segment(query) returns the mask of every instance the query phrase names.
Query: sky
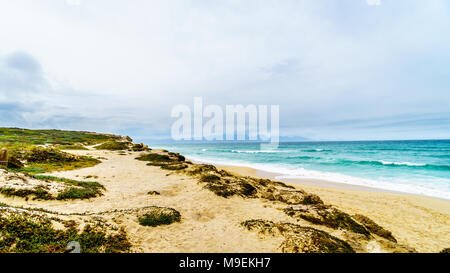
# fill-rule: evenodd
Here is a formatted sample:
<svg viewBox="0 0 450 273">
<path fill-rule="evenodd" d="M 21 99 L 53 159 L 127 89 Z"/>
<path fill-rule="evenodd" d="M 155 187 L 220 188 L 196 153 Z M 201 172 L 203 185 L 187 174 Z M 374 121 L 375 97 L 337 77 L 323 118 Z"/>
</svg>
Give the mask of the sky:
<svg viewBox="0 0 450 273">
<path fill-rule="evenodd" d="M 280 105 L 280 133 L 283 139 L 340 140 L 423 139 L 450 139 L 450 2 L 446 0 L 329 0 L 237 1 L 170 0 L 162 1 L 136 0 L 0 0 L 0 126 L 84 130 L 122 134 L 136 139 L 157 140 L 170 138 L 170 128 L 175 119 L 171 117 L 171 109 L 178 104 L 193 105 L 194 97 L 202 97 L 205 104 Z"/>
</svg>

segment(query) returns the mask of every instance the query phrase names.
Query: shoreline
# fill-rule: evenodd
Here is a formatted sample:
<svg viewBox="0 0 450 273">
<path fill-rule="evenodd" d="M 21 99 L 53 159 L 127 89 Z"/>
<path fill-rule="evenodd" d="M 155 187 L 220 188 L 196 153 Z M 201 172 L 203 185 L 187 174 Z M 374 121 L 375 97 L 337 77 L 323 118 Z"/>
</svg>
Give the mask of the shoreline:
<svg viewBox="0 0 450 273">
<path fill-rule="evenodd" d="M 433 196 L 422 194 L 399 191 L 389 189 L 385 189 L 377 187 L 366 186 L 348 183 L 344 183 L 335 181 L 317 178 L 278 178 L 286 174 L 267 171 L 260 169 L 243 165 L 233 164 L 234 165 L 218 163 L 211 161 L 200 159 L 194 159 L 187 157 L 191 162 L 203 164 L 211 164 L 225 169 L 229 171 L 233 171 L 237 174 L 244 176 L 253 176 L 281 181 L 291 184 L 298 185 L 322 188 L 327 189 L 346 190 L 368 192 L 373 192 L 404 195 L 422 197 L 446 201 L 450 202 L 450 200 L 442 197 Z"/>
<path fill-rule="evenodd" d="M 255 164 L 256 169 L 236 166 L 221 166 L 219 160 L 211 166 L 193 164 L 183 155 L 165 150 L 149 149 L 142 144 L 133 143 L 129 137 L 115 136 L 106 140 L 97 146 L 75 145 L 61 146 L 54 144 L 37 150 L 43 163 L 54 154 L 58 155 L 58 166 L 41 163 L 43 168 L 37 169 L 42 175 L 32 176 L 7 170 L 0 173 L 0 209 L 7 218 L 24 216 L 26 221 L 51 221 L 53 230 L 68 230 L 67 221 L 71 221 L 81 230 L 88 224 L 97 225 L 105 233 L 123 232 L 125 242 L 118 251 L 162 253 L 176 252 L 203 253 L 247 253 L 308 252 L 312 250 L 325 253 L 354 251 L 359 253 L 394 252 L 439 252 L 450 247 L 450 202 L 446 200 L 396 193 L 320 180 L 333 179 L 333 175 L 295 181 L 277 182 L 277 169 Z M 54 132 L 47 141 L 59 142 L 91 136 L 71 132 L 65 133 L 63 138 Z M 82 162 L 88 158 L 96 160 L 94 165 L 77 165 L 65 164 L 66 158 L 75 158 Z M 177 216 L 169 223 L 159 223 L 156 215 Z M 29 141 L 30 136 L 20 131 L 15 134 L 23 137 L 21 141 L 14 139 L 13 144 Z M 16 221 L 12 231 L 28 228 L 22 221 Z M 150 226 L 140 220 L 144 217 L 156 220 L 158 225 Z M 26 131 L 39 137 L 41 131 Z M 36 152 L 30 152 L 24 159 L 30 158 Z M 36 244 L 36 240 L 27 240 L 31 244 Z M 267 177 L 276 179 L 263 179 L 257 177 Z M 279 232 L 270 232 L 275 227 Z"/>
<path fill-rule="evenodd" d="M 399 192 L 386 191 L 365 187 L 350 187 L 346 184 L 342 185 L 335 183 L 326 181 L 308 180 L 299 181 L 295 182 L 277 179 L 297 188 L 318 195 L 326 204 L 332 204 L 340 209 L 348 212 L 352 214 L 360 214 L 367 215 L 377 222 L 382 223 L 386 227 L 393 232 L 400 242 L 407 243 L 422 252 L 426 252 L 431 251 L 430 245 L 450 245 L 450 200 Z M 263 178 L 269 178 L 273 174 L 247 167 L 216 165 L 217 167 L 238 175 L 245 176 L 251 176 Z M 438 236 L 432 240 L 430 235 Z"/>
<path fill-rule="evenodd" d="M 212 164 L 217 167 L 241 176 L 250 176 L 275 180 L 287 183 L 287 184 L 299 187 L 314 188 L 320 191 L 331 190 L 345 192 L 364 192 L 377 194 L 398 195 L 396 196 L 415 197 L 435 200 L 444 201 L 449 203 L 449 211 L 450 209 L 450 200 L 442 198 L 436 197 L 403 192 L 384 189 L 350 184 L 336 182 L 325 180 L 309 178 L 276 178 L 283 174 L 269 172 L 245 166 L 225 165 L 218 165 Z"/>
<path fill-rule="evenodd" d="M 279 173 L 271 172 L 266 171 L 249 167 L 242 166 L 222 165 L 217 166 L 223 168 L 230 170 L 235 169 L 235 171 L 243 174 L 276 180 L 293 184 L 309 186 L 314 186 L 324 188 L 346 190 L 350 190 L 363 191 L 388 193 L 407 194 L 402 192 L 384 189 L 372 187 L 349 184 L 343 183 L 327 180 L 312 178 L 278 178 L 284 174 Z"/>
<path fill-rule="evenodd" d="M 114 225 L 119 225 L 125 228 L 134 252 L 166 253 L 171 252 L 204 252 L 257 253 L 280 252 L 280 246 L 283 241 L 282 237 L 262 237 L 242 228 L 241 222 L 255 219 L 261 219 L 278 223 L 288 223 L 317 228 L 339 238 L 348 238 L 345 231 L 324 226 L 316 226 L 304 220 L 294 219 L 284 212 L 285 204 L 259 198 L 243 198 L 239 196 L 224 198 L 205 188 L 204 183 L 200 183 L 197 177 L 190 176 L 163 169 L 158 166 L 149 166 L 146 161 L 135 160 L 142 152 L 121 152 L 89 149 L 85 150 L 69 151 L 73 154 L 101 158 L 102 162 L 94 167 L 55 172 L 51 176 L 83 181 L 89 177 L 96 177 L 94 180 L 105 187 L 104 195 L 88 200 L 72 200 L 63 202 L 56 200 L 37 200 L 14 197 L 0 196 L 0 203 L 4 203 L 11 207 L 45 210 L 53 215 L 65 215 L 68 220 L 87 221 L 94 216 Z M 391 232 L 400 245 L 411 247 L 420 252 L 437 252 L 450 246 L 450 202 L 431 198 L 410 195 L 372 191 L 361 191 L 345 189 L 336 189 L 288 183 L 299 190 L 318 195 L 323 202 L 343 211 L 349 215 L 365 215 Z M 151 228 L 140 225 L 135 214 L 152 206 L 176 209 L 181 215 L 182 219 L 180 223 Z M 263 175 L 256 170 L 244 167 L 226 167 L 215 164 L 220 170 L 228 168 L 231 173 L 254 176 Z M 362 252 L 390 252 L 379 245 L 380 249 L 358 249 Z M 149 195 L 149 191 L 156 191 L 160 195 Z M 122 211 L 134 211 L 130 215 Z"/>
</svg>

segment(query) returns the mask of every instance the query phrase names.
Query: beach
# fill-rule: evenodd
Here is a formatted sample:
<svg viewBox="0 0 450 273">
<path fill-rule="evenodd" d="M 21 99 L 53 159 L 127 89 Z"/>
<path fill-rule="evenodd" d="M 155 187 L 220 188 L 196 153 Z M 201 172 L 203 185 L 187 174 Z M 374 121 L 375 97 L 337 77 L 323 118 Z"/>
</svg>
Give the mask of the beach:
<svg viewBox="0 0 450 273">
<path fill-rule="evenodd" d="M 88 150 L 84 151 L 69 151 L 74 154 L 100 158 L 103 162 L 93 167 L 51 173 L 54 176 L 80 180 L 93 177 L 106 188 L 103 196 L 87 200 L 58 201 L 26 200 L 22 198 L 0 196 L 0 202 L 17 207 L 44 210 L 56 215 L 63 215 L 68 219 L 80 220 L 84 217 L 95 217 L 105 222 L 117 224 L 125 228 L 132 246 L 131 252 L 279 252 L 284 238 L 277 236 L 265 236 L 245 229 L 241 223 L 251 219 L 263 219 L 274 222 L 299 224 L 303 226 L 319 227 L 306 221 L 293 219 L 283 212 L 284 204 L 259 198 L 244 198 L 237 196 L 226 198 L 219 196 L 208 190 L 194 177 L 171 171 L 164 170 L 156 166 L 148 166 L 146 162 L 135 160 L 142 152 L 126 152 Z M 411 195 L 372 191 L 337 189 L 292 183 L 287 185 L 318 195 L 326 204 L 330 204 L 350 214 L 364 214 L 392 232 L 399 244 L 414 248 L 417 252 L 438 252 L 450 245 L 450 201 Z M 140 225 L 131 212 L 145 208 L 150 206 L 169 207 L 180 211 L 182 222 L 165 226 L 147 227 Z M 260 176 L 257 170 L 247 168 L 220 166 L 230 172 L 242 175 Z M 365 252 L 385 252 L 383 245 L 369 244 L 362 250 Z M 345 237 L 345 231 L 320 226 L 320 228 L 334 236 Z M 149 191 L 157 191 L 160 195 L 148 195 Z"/>
<path fill-rule="evenodd" d="M 290 184 L 316 194 L 320 196 L 323 200 L 336 206 L 344 210 L 354 213 L 359 213 L 367 215 L 377 222 L 383 223 L 390 230 L 395 230 L 395 236 L 404 242 L 420 251 L 431 251 L 439 245 L 450 243 L 450 201 L 441 199 L 402 193 L 395 193 L 380 189 L 350 185 L 346 184 L 329 181 L 309 179 L 286 179 Z M 247 167 L 229 166 L 219 166 L 222 168 L 237 174 L 270 178 L 277 176 L 277 174 L 265 172 Z"/>
<path fill-rule="evenodd" d="M 347 188 L 366 190 L 376 189 L 388 192 L 408 193 L 450 200 L 450 159 L 448 153 L 450 146 L 450 142 L 445 140 L 423 140 L 419 141 L 358 141 L 310 142 L 281 142 L 276 149 L 265 149 L 257 143 L 193 143 L 189 144 L 177 143 L 162 145 L 159 148 L 181 153 L 196 162 L 204 162 L 218 165 L 250 167 L 261 171 L 263 176 L 271 178 L 275 177 L 282 178 L 286 181 L 293 181 L 300 178 L 304 185 L 308 180 L 314 185 L 322 184 L 327 187 L 340 188 Z"/>
</svg>

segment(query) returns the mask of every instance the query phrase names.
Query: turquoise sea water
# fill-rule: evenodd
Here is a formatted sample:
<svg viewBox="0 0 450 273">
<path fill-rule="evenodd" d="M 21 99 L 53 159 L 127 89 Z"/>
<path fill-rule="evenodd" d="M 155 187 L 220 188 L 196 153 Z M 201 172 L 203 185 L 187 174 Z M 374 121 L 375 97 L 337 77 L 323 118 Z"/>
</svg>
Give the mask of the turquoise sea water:
<svg viewBox="0 0 450 273">
<path fill-rule="evenodd" d="M 193 160 L 219 164 L 247 166 L 280 174 L 279 178 L 315 178 L 344 183 L 442 198 L 450 200 L 450 140 L 425 140 L 421 141 L 366 141 L 344 142 L 314 142 L 280 143 L 279 148 L 275 150 L 261 150 L 259 143 L 224 143 L 190 144 L 169 144 L 152 146 L 180 153 Z"/>
</svg>

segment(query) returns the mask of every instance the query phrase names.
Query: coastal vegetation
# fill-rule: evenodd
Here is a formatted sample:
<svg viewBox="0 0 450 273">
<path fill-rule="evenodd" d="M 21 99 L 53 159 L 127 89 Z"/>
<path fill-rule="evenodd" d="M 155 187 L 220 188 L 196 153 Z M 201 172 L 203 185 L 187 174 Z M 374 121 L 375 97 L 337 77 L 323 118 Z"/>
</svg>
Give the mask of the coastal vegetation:
<svg viewBox="0 0 450 273">
<path fill-rule="evenodd" d="M 86 156 L 79 156 L 64 152 L 53 148 L 34 147 L 30 149 L 15 150 L 11 151 L 10 159 L 13 158 L 21 162 L 25 168 L 12 168 L 22 172 L 33 173 L 38 173 L 58 171 L 65 171 L 95 166 L 101 162 L 100 160 Z"/>
<path fill-rule="evenodd" d="M 188 168 L 188 164 L 185 160 L 184 156 L 177 153 L 173 153 L 161 151 L 161 153 L 153 152 L 142 155 L 136 158 L 137 160 L 150 162 L 146 164 L 149 166 L 157 166 L 165 170 L 178 171 Z"/>
<path fill-rule="evenodd" d="M 395 243 L 397 243 L 397 242 L 396 238 L 391 234 L 393 233 L 380 226 L 368 217 L 360 214 L 355 214 L 357 215 L 353 215 L 353 218 L 359 222 L 365 227 L 372 233 L 384 238 Z"/>
<path fill-rule="evenodd" d="M 34 200 L 61 200 L 88 199 L 103 195 L 104 188 L 99 182 L 92 182 L 80 181 L 57 177 L 38 175 L 31 175 L 11 173 L 10 174 L 6 173 L 6 181 L 17 181 L 4 186 L 0 187 L 0 193 L 8 197 L 13 197 L 11 196 L 26 198 L 27 200 L 31 198 Z"/>
<path fill-rule="evenodd" d="M 40 214 L 39 215 L 26 212 L 18 213 L 13 213 L 3 208 L 0 217 L 0 253 L 62 253 L 67 252 L 67 248 L 68 243 L 74 241 L 83 246 L 82 253 L 106 253 L 127 252 L 131 249 L 131 245 L 124 230 L 113 232 L 109 231 L 105 227 L 98 223 L 85 225 L 83 229 L 80 229 L 75 221 L 66 221 L 54 217 L 50 217 Z M 56 229 L 54 226 L 57 222 L 62 228 Z"/>
<path fill-rule="evenodd" d="M 16 145 L 10 143 L 6 144 L 0 143 L 0 147 L 8 152 L 8 163 L 6 167 L 11 170 L 28 173 L 40 173 L 56 171 L 64 171 L 95 166 L 101 162 L 100 160 L 87 156 L 79 156 L 67 153 L 55 148 L 47 148 L 39 146 L 25 145 L 20 144 Z"/>
<path fill-rule="evenodd" d="M 115 155 L 122 154 L 125 161 L 135 158 L 148 166 L 157 167 L 167 172 L 158 173 L 162 177 L 174 174 L 182 180 L 182 184 L 170 185 L 161 192 L 147 189 L 141 192 L 155 203 L 170 195 L 176 198 L 180 191 L 177 187 L 184 187 L 186 182 L 197 184 L 202 194 L 207 194 L 216 202 L 240 201 L 258 204 L 262 203 L 264 207 L 276 209 L 282 220 L 244 218 L 230 220 L 229 224 L 264 236 L 280 238 L 282 242 L 278 250 L 282 252 L 337 253 L 368 252 L 375 245 L 386 252 L 415 252 L 413 248 L 399 244 L 393 233 L 363 214 L 349 214 L 340 208 L 324 202 L 319 196 L 282 182 L 254 177 L 237 175 L 208 164 L 193 164 L 182 155 L 164 150 L 153 150 L 142 144 L 133 143 L 129 137 L 106 135 L 84 132 L 68 132 L 53 130 L 32 130 L 0 128 L 0 148 L 8 150 L 8 164 L 0 169 L 0 194 L 6 197 L 17 197 L 11 201 L 24 202 L 20 198 L 36 200 L 40 205 L 51 199 L 55 204 L 98 197 L 107 193 L 107 187 L 93 180 L 106 181 L 107 173 L 80 172 L 74 175 L 75 180 L 46 174 L 55 171 L 65 171 L 94 166 L 108 159 L 120 160 Z M 169 225 L 176 223 L 183 225 L 180 212 L 173 208 L 156 206 L 122 209 L 92 213 L 60 214 L 37 208 L 33 209 L 14 207 L 0 202 L 0 252 L 64 252 L 68 242 L 78 240 L 84 247 L 83 252 L 128 252 L 132 246 L 128 240 L 125 229 L 130 225 L 165 228 Z M 194 218 L 209 221 L 215 217 L 207 208 L 192 213 Z M 170 183 L 178 183 L 175 178 L 167 178 Z M 96 200 L 105 202 L 110 197 Z M 149 232 L 156 229 L 143 229 Z M 137 167 L 142 163 L 134 162 Z M 190 217 L 190 211 L 185 217 Z M 170 192 L 173 185 L 175 190 Z M 96 158 L 88 156 L 94 154 Z"/>
<path fill-rule="evenodd" d="M 73 145 L 77 144 L 88 145 L 92 145 L 112 140 L 116 140 L 122 138 L 119 136 L 93 133 L 89 132 L 70 131 L 54 130 L 34 130 L 15 128 L 0 128 L 0 145 L 4 145 L 11 144 L 12 146 L 55 145 Z"/>
<path fill-rule="evenodd" d="M 446 248 L 441 251 L 439 252 L 442 253 L 449 254 L 450 252 L 450 248 Z"/>
<path fill-rule="evenodd" d="M 280 236 L 285 238 L 280 247 L 283 253 L 353 253 L 355 252 L 351 246 L 346 242 L 323 231 L 309 227 L 304 227 L 299 225 L 288 223 L 275 223 L 271 221 L 259 220 L 249 220 L 241 223 L 242 226 L 251 231 L 255 231 L 265 236 Z"/>
<path fill-rule="evenodd" d="M 285 213 L 290 216 L 297 219 L 302 219 L 317 225 L 324 225 L 331 228 L 336 229 L 342 229 L 350 231 L 368 236 L 370 233 L 364 226 L 356 222 L 351 216 L 346 213 L 339 210 L 329 205 L 319 204 L 321 205 L 306 205 L 294 207 L 289 207 L 284 209 Z"/>
<path fill-rule="evenodd" d="M 129 147 L 128 143 L 124 142 L 113 141 L 109 141 L 95 147 L 95 149 L 100 150 L 125 150 L 129 148 Z"/>
<path fill-rule="evenodd" d="M 63 150 L 88 150 L 85 146 L 79 145 L 61 145 L 56 147 L 58 148 L 56 149 Z"/>
<path fill-rule="evenodd" d="M 64 152 L 63 150 L 87 150 L 86 146 L 97 145 L 101 143 L 122 140 L 121 136 L 102 134 L 87 132 L 52 130 L 34 130 L 15 128 L 0 128 L 0 149 L 7 151 L 8 159 L 8 164 L 7 168 L 17 171 L 29 173 L 40 173 L 58 171 L 64 171 L 95 166 L 101 162 L 99 160 L 86 156 L 78 156 Z"/>
<path fill-rule="evenodd" d="M 391 232 L 385 229 L 366 216 L 360 214 L 352 216 L 333 206 L 325 203 L 319 196 L 295 188 L 284 183 L 267 179 L 236 175 L 207 164 L 186 164 L 184 157 L 180 159 L 179 155 L 165 151 L 154 151 L 143 154 L 135 159 L 148 162 L 148 166 L 158 166 L 165 170 L 167 166 L 184 166 L 176 171 L 182 174 L 196 178 L 204 188 L 223 198 L 239 197 L 244 198 L 260 199 L 285 205 L 283 209 L 284 213 L 299 223 L 307 223 L 315 228 L 290 223 L 278 224 L 263 220 L 253 220 L 242 224 L 250 229 L 267 227 L 271 230 L 281 230 L 281 235 L 285 236 L 286 240 L 281 248 L 285 252 L 351 252 L 355 251 L 364 252 L 369 242 L 374 240 L 387 249 L 397 252 L 414 252 L 415 250 L 399 244 Z M 338 239 L 317 228 L 324 228 L 337 231 L 344 230 L 346 238 Z M 309 241 L 311 245 L 303 245 Z M 346 244 L 347 239 L 352 244 Z"/>
<path fill-rule="evenodd" d="M 167 225 L 171 224 L 175 222 L 180 222 L 181 218 L 181 214 L 176 210 L 171 208 L 157 207 L 151 207 L 146 209 L 146 212 L 138 217 L 139 224 L 143 226 L 147 226 L 154 227 L 161 225 Z"/>
<path fill-rule="evenodd" d="M 32 189 L 16 189 L 7 187 L 5 188 L 0 188 L 0 193 L 8 197 L 16 196 L 17 197 L 27 198 L 27 200 L 29 196 L 34 196 L 33 200 L 49 200 L 54 199 L 45 188 L 41 186 L 38 186 Z"/>
<path fill-rule="evenodd" d="M 137 152 L 138 151 L 148 151 L 150 150 L 147 145 L 141 144 L 143 143 L 137 144 L 132 142 L 132 141 L 129 137 L 125 137 L 119 141 L 115 140 L 111 140 L 103 143 L 99 145 L 95 146 L 95 149 L 100 150 L 121 151 L 125 150 Z"/>
<path fill-rule="evenodd" d="M 62 183 L 68 186 L 65 190 L 59 193 L 56 197 L 57 200 L 80 199 L 86 199 L 93 198 L 98 196 L 102 196 L 105 189 L 104 186 L 97 182 L 92 182 L 80 181 L 64 178 L 55 177 L 51 176 L 35 175 L 34 177 L 41 180 L 49 181 L 53 181 L 57 182 Z"/>
</svg>

